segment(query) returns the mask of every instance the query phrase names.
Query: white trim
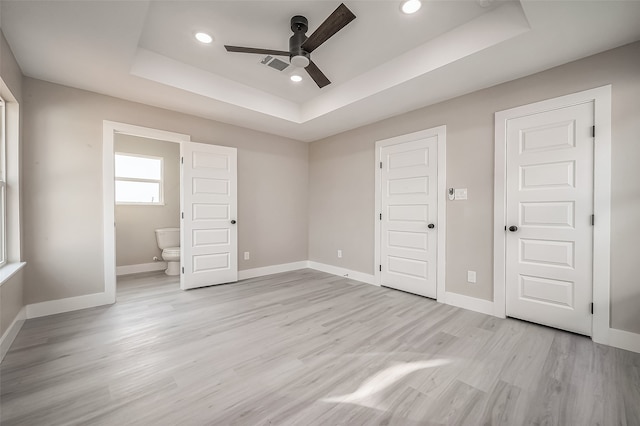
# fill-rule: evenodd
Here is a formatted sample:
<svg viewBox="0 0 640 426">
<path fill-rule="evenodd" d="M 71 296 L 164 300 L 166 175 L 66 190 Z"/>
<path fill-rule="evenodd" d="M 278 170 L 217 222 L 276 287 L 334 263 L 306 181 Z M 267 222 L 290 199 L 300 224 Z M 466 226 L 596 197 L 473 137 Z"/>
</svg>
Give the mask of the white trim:
<svg viewBox="0 0 640 426">
<path fill-rule="evenodd" d="M 5 122 L 4 128 L 5 170 L 6 195 L 5 226 L 6 233 L 5 258 L 7 263 L 18 262 L 22 260 L 21 237 L 21 175 L 22 165 L 20 160 L 21 146 L 20 140 L 21 134 L 21 106 L 4 81 L 0 77 L 0 96 L 4 98 Z"/>
<path fill-rule="evenodd" d="M 189 135 L 160 130 L 123 123 L 103 120 L 103 205 L 104 283 L 105 304 L 114 303 L 116 295 L 115 235 L 115 223 L 114 146 L 115 134 L 119 133 L 151 139 L 161 140 L 179 143 L 191 140 Z"/>
<path fill-rule="evenodd" d="M 142 264 L 126 265 L 116 267 L 116 274 L 117 276 L 133 274 L 146 272 L 161 271 L 167 269 L 167 263 L 163 261 L 154 262 Z"/>
<path fill-rule="evenodd" d="M 437 163 L 438 194 L 437 229 L 437 256 L 436 289 L 437 300 L 442 302 L 441 297 L 445 296 L 446 268 L 446 205 L 447 201 L 446 170 L 446 124 L 436 127 L 375 142 L 375 207 L 374 252 L 374 285 L 381 286 L 381 275 L 379 269 L 375 265 L 381 265 L 381 252 L 380 248 L 381 234 L 381 227 L 379 218 L 381 201 L 381 188 L 380 151 L 382 147 L 390 146 L 433 136 L 437 137 L 438 158 Z"/>
<path fill-rule="evenodd" d="M 449 305 L 485 314 L 490 315 L 494 315 L 494 303 L 491 301 L 468 296 L 451 292 L 445 292 L 442 301 L 439 297 L 438 301 Z"/>
<path fill-rule="evenodd" d="M 308 261 L 299 261 L 290 263 L 267 266 L 244 270 L 240 270 L 238 273 L 238 279 L 242 280 L 274 274 L 304 269 L 308 267 Z"/>
<path fill-rule="evenodd" d="M 437 253 L 437 291 L 436 296 L 443 295 L 446 293 L 446 219 L 447 193 L 446 170 L 446 125 L 435 128 L 438 132 L 438 170 L 437 174 L 438 182 L 438 225 L 437 242 L 438 246 Z"/>
<path fill-rule="evenodd" d="M 327 273 L 347 278 L 365 283 L 380 286 L 376 282 L 375 275 L 368 274 L 331 265 L 320 263 L 313 261 L 308 261 L 308 268 Z"/>
<path fill-rule="evenodd" d="M 593 265 L 593 294 L 594 312 L 592 326 L 592 340 L 606 345 L 611 331 L 609 327 L 610 305 L 610 208 L 611 186 L 611 85 L 600 87 L 495 113 L 495 166 L 494 197 L 494 316 L 505 318 L 505 246 L 506 240 L 504 230 L 506 219 L 506 121 L 510 119 L 588 102 L 594 102 L 594 123 L 596 127 L 594 159 L 594 211 L 595 215 Z"/>
<path fill-rule="evenodd" d="M 591 91 L 594 98 L 594 124 L 596 129 L 595 136 L 594 159 L 594 210 L 595 220 L 593 230 L 593 295 L 594 311 L 592 325 L 592 339 L 598 343 L 604 343 L 609 336 L 610 328 L 610 247 L 611 195 L 611 124 L 612 86 L 608 85 Z"/>
<path fill-rule="evenodd" d="M 638 353 L 640 353 L 640 334 L 638 334 L 618 329 L 608 329 L 608 345 L 618 348 Z"/>
<path fill-rule="evenodd" d="M 114 303 L 106 292 L 91 294 L 43 302 L 26 305 L 26 317 L 29 319 L 69 312 Z"/>
<path fill-rule="evenodd" d="M 12 277 L 20 270 L 26 265 L 26 262 L 16 262 L 14 263 L 8 263 L 3 265 L 0 269 L 0 286 L 9 281 L 11 277 Z"/>
<path fill-rule="evenodd" d="M 18 313 L 10 325 L 0 339 L 0 362 L 3 360 L 6 354 L 9 350 L 13 342 L 18 334 L 24 323 L 26 319 L 26 308 L 23 306 Z"/>
</svg>

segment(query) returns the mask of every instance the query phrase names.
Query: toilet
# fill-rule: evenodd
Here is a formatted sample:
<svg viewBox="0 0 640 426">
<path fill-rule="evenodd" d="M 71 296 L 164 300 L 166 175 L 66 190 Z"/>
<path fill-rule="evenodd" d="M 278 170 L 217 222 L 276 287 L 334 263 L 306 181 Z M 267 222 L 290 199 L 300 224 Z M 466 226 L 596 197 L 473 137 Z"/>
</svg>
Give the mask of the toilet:
<svg viewBox="0 0 640 426">
<path fill-rule="evenodd" d="M 158 247 L 162 250 L 162 257 L 167 263 L 167 268 L 164 273 L 171 276 L 179 275 L 180 271 L 180 228 L 162 228 L 155 230 L 157 243 Z"/>
</svg>

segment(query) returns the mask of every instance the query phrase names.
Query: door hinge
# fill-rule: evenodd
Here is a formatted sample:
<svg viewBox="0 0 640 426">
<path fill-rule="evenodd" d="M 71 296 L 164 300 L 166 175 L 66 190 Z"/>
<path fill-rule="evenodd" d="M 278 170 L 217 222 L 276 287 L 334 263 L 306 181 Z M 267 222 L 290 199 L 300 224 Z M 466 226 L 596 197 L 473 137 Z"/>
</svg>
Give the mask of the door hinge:
<svg viewBox="0 0 640 426">
<path fill-rule="evenodd" d="M 181 164 L 185 163 L 184 162 L 184 157 L 181 157 Z"/>
<path fill-rule="evenodd" d="M 594 226 L 595 224 L 595 216 L 593 213 L 591 216 L 591 226 Z"/>
<path fill-rule="evenodd" d="M 379 220 L 382 220 L 382 213 L 380 213 L 379 216 Z"/>
<path fill-rule="evenodd" d="M 591 303 L 590 306 L 590 313 L 593 314 L 594 312 L 594 303 Z"/>
<path fill-rule="evenodd" d="M 181 212 L 181 218 L 184 219 L 184 212 Z"/>
<path fill-rule="evenodd" d="M 382 271 L 382 267 L 383 266 L 379 265 L 379 271 Z"/>
<path fill-rule="evenodd" d="M 383 167 L 383 163 L 381 161 L 379 164 L 380 169 L 384 168 Z"/>
<path fill-rule="evenodd" d="M 596 125 L 592 126 L 592 137 L 595 137 L 595 126 Z"/>
<path fill-rule="evenodd" d="M 182 270 L 182 274 L 184 274 L 184 267 L 182 267 L 181 270 Z"/>
</svg>

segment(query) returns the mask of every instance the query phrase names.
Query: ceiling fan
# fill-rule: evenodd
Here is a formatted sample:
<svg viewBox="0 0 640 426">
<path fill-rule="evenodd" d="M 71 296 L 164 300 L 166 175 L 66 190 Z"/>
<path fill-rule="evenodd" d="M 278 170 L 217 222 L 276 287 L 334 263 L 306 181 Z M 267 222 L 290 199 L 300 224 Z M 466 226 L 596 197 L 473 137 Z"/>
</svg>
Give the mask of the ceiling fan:
<svg viewBox="0 0 640 426">
<path fill-rule="evenodd" d="M 343 4 L 339 4 L 341 5 L 317 28 L 315 32 L 308 37 L 305 34 L 308 29 L 308 20 L 303 16 L 296 15 L 291 18 L 291 29 L 293 33 L 289 40 L 289 51 L 274 50 L 268 49 L 232 46 L 225 45 L 226 51 L 231 52 L 261 54 L 280 56 L 289 56 L 291 65 L 304 68 L 320 89 L 332 82 L 328 79 L 311 59 L 311 53 L 317 48 L 349 23 L 357 17 Z"/>
</svg>

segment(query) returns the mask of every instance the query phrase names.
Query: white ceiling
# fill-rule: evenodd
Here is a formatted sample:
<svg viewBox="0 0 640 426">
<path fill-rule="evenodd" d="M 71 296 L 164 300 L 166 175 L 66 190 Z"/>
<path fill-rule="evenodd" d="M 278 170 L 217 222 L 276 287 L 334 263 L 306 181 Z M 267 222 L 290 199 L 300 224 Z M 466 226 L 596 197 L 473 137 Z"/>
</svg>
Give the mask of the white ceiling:
<svg viewBox="0 0 640 426">
<path fill-rule="evenodd" d="M 312 141 L 466 93 L 543 70 L 640 39 L 640 1 L 500 1 L 426 1 L 417 15 L 405 16 L 399 10 L 400 1 L 345 1 L 357 18 L 311 54 L 314 61 L 333 83 L 320 90 L 308 76 L 298 85 L 289 81 L 289 68 L 281 73 L 260 63 L 264 56 L 225 52 L 224 44 L 282 50 L 288 50 L 291 15 L 302 14 L 309 19 L 309 36 L 338 5 L 339 1 L 26 1 L 0 0 L 0 25 L 25 75 L 45 80 L 306 141 Z M 209 32 L 215 39 L 211 45 L 202 45 L 192 37 L 197 31 Z"/>
</svg>

